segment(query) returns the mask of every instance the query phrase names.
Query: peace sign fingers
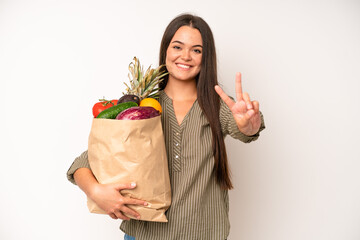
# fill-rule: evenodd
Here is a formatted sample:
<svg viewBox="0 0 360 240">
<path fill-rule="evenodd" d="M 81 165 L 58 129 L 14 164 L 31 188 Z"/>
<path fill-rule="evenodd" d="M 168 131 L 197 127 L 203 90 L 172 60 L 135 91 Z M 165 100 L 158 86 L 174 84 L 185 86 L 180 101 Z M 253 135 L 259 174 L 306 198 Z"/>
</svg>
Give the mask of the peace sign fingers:
<svg viewBox="0 0 360 240">
<path fill-rule="evenodd" d="M 215 86 L 215 90 L 220 97 L 225 103 L 229 108 L 240 131 L 246 135 L 250 136 L 256 133 L 260 129 L 261 120 L 259 112 L 259 103 L 256 101 L 251 101 L 250 97 L 248 93 L 243 93 L 242 88 L 241 73 L 237 72 L 236 75 L 235 87 L 236 97 L 236 102 L 229 97 L 218 85 Z"/>
</svg>

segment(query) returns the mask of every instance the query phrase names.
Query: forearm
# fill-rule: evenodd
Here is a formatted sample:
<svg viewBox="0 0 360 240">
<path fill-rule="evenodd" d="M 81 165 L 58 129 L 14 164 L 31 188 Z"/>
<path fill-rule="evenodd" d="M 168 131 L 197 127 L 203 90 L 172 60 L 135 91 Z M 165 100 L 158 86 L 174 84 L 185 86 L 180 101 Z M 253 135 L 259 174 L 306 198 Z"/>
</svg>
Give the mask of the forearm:
<svg viewBox="0 0 360 240">
<path fill-rule="evenodd" d="M 90 199 L 94 191 L 94 189 L 98 184 L 98 182 L 90 169 L 86 168 L 80 168 L 76 170 L 74 174 L 74 179 L 76 183 L 79 187 Z"/>
</svg>

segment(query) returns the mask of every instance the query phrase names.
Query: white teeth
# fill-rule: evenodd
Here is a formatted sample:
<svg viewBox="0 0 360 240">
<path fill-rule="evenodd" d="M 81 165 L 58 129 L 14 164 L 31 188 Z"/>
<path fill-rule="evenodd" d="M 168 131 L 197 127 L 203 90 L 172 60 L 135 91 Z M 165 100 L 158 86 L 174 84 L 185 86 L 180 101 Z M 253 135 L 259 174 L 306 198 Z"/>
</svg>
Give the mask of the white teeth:
<svg viewBox="0 0 360 240">
<path fill-rule="evenodd" d="M 190 68 L 190 66 L 179 64 L 176 65 L 182 68 L 186 68 L 186 69 Z"/>
</svg>

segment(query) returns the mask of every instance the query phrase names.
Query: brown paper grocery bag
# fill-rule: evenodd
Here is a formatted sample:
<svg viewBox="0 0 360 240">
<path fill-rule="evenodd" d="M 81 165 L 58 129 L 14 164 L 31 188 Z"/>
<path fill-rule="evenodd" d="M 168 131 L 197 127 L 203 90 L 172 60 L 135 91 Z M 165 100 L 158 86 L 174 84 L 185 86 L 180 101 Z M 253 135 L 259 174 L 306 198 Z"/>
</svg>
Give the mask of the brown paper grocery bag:
<svg viewBox="0 0 360 240">
<path fill-rule="evenodd" d="M 171 191 L 165 145 L 160 116 L 152 118 L 140 120 L 93 119 L 88 145 L 88 153 L 89 163 L 93 172 L 99 183 L 105 184 L 110 183 L 125 183 L 136 182 L 136 188 L 129 190 L 128 189 L 120 191 L 123 196 L 144 200 L 148 202 L 148 206 L 129 205 L 129 207 L 138 212 L 141 216 L 141 220 L 148 221 L 167 222 L 165 212 L 171 204 Z M 104 214 L 106 213 L 88 198 L 88 207 L 90 212 Z"/>
</svg>

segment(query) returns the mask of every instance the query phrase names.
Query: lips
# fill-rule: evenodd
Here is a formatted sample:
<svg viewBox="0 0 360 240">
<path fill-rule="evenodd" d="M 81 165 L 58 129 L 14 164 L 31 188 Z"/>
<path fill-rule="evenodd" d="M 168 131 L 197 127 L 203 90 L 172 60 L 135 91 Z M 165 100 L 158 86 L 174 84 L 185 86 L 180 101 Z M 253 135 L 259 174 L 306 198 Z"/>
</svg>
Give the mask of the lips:
<svg viewBox="0 0 360 240">
<path fill-rule="evenodd" d="M 192 66 L 188 65 L 177 63 L 176 66 L 182 69 L 186 70 L 190 68 Z"/>
</svg>

